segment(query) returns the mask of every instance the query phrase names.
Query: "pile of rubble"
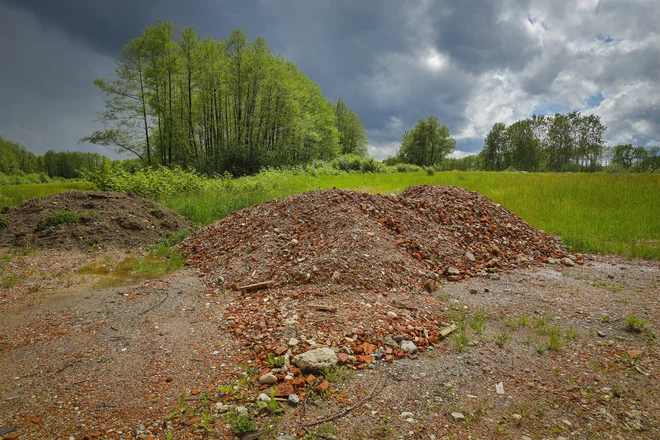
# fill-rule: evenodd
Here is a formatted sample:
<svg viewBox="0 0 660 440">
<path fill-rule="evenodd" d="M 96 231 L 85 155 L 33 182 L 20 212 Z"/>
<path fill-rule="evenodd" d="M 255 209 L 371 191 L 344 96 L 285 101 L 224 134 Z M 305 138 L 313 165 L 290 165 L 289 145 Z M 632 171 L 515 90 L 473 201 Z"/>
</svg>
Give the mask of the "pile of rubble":
<svg viewBox="0 0 660 440">
<path fill-rule="evenodd" d="M 340 190 L 316 191 L 264 203 L 238 212 L 190 236 L 180 247 L 188 266 L 198 269 L 214 293 L 238 291 L 229 302 L 221 327 L 230 331 L 240 339 L 247 354 L 261 363 L 264 375 L 274 373 L 261 381 L 264 386 L 279 382 L 278 395 L 293 394 L 312 380 L 309 376 L 295 376 L 307 368 L 294 360 L 303 353 L 321 348 L 331 349 L 336 355 L 336 361 L 357 368 L 364 368 L 377 359 L 388 361 L 439 345 L 441 339 L 454 329 L 443 317 L 446 307 L 431 294 L 444 282 L 455 282 L 475 276 L 484 276 L 524 265 L 554 262 L 569 257 L 557 239 L 532 227 L 510 212 L 482 196 L 459 187 L 412 187 L 400 195 L 382 195 Z"/>
</svg>

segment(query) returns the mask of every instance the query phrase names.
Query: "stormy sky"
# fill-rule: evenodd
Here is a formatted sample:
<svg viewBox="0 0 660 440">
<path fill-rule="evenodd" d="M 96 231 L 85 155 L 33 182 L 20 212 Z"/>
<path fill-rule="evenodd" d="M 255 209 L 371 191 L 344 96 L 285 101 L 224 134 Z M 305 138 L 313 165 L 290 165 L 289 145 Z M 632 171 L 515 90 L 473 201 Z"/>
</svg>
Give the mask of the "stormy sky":
<svg viewBox="0 0 660 440">
<path fill-rule="evenodd" d="M 601 115 L 609 145 L 628 143 L 646 146 L 660 145 L 660 8 L 655 0 L 497 0 L 430 1 L 370 0 L 249 0 L 237 1 L 215 0 L 104 0 L 0 0 L 0 135 L 21 143 L 35 153 L 81 149 L 116 157 L 109 148 L 77 143 L 77 139 L 95 130 L 94 115 L 102 109 L 103 96 L 91 82 L 96 78 L 114 76 L 114 57 L 128 40 L 139 35 L 143 28 L 159 20 L 170 20 L 179 27 L 192 26 L 201 37 L 226 38 L 234 28 L 240 28 L 252 39 L 263 35 L 274 53 L 281 53 L 320 85 L 325 96 L 334 101 L 340 96 L 363 120 L 370 142 L 369 153 L 380 160 L 396 152 L 403 132 L 428 114 L 436 114 L 457 140 L 457 157 L 481 150 L 484 137 L 495 122 L 510 123 L 535 113 L 544 114 L 574 110 Z"/>
</svg>

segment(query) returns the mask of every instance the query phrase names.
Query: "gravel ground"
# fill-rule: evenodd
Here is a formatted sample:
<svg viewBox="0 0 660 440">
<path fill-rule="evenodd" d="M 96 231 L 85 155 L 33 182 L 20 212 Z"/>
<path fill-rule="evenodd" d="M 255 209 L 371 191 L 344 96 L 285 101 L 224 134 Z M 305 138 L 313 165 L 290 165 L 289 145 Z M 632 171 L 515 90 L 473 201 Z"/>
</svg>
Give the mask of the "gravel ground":
<svg viewBox="0 0 660 440">
<path fill-rule="evenodd" d="M 284 416 L 276 417 L 255 407 L 256 396 L 268 387 L 257 384 L 265 363 L 245 341 L 226 329 L 228 311 L 238 311 L 247 294 L 206 285 L 198 274 L 188 269 L 142 285 L 100 290 L 92 287 L 95 275 L 77 275 L 73 269 L 92 260 L 103 261 L 108 254 L 64 254 L 46 250 L 38 255 L 14 257 L 12 270 L 31 273 L 3 294 L 14 299 L 0 315 L 0 351 L 5 367 L 0 370 L 0 428 L 12 426 L 21 439 L 67 438 L 165 438 L 169 431 L 177 438 L 233 438 L 229 421 L 216 412 L 238 404 L 252 413 L 263 438 L 294 436 L 312 438 L 553 438 L 658 438 L 660 429 L 659 364 L 657 341 L 651 336 L 658 331 L 660 270 L 658 263 L 633 262 L 611 257 L 596 256 L 579 266 L 569 268 L 547 265 L 501 272 L 498 279 L 477 276 L 462 283 L 441 283 L 436 292 L 406 299 L 414 305 L 435 301 L 444 321 L 456 320 L 466 311 L 465 347 L 459 352 L 452 333 L 422 354 L 408 355 L 398 360 L 343 364 L 338 378 L 322 393 L 298 392 L 302 403 L 295 407 L 280 401 Z M 51 290 L 29 291 L 36 261 L 41 269 L 60 268 L 65 280 Z M 357 301 L 354 313 L 383 315 L 397 309 L 398 319 L 413 311 L 393 307 L 387 297 L 380 304 Z M 626 330 L 625 318 L 631 314 L 650 323 L 639 333 Z M 337 312 L 312 311 L 327 329 L 342 314 Z M 247 295 L 260 300 L 277 294 L 277 289 L 266 289 Z M 287 328 L 275 317 L 265 324 L 274 334 Z M 481 308 L 486 314 L 482 329 L 471 324 Z M 559 346 L 546 349 L 554 330 L 560 333 Z M 280 332 L 273 343 L 287 345 L 292 335 Z M 305 426 L 332 417 L 360 403 L 356 408 L 326 423 Z M 504 394 L 497 394 L 496 385 L 501 382 Z"/>
</svg>

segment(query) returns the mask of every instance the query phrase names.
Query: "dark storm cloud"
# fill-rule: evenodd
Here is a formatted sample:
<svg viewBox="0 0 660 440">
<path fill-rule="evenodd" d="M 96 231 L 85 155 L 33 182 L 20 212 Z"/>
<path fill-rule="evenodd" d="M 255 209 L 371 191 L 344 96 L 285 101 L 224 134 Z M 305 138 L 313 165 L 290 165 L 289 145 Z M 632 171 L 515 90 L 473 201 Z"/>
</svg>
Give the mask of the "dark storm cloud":
<svg viewBox="0 0 660 440">
<path fill-rule="evenodd" d="M 73 149 L 77 138 L 93 130 L 94 113 L 102 108 L 102 97 L 92 84 L 93 78 L 113 76 L 113 58 L 127 41 L 158 20 L 170 20 L 179 27 L 192 26 L 200 36 L 225 39 L 235 27 L 243 29 L 251 40 L 263 35 L 274 53 L 281 53 L 319 84 L 328 99 L 341 98 L 362 117 L 371 142 L 370 153 L 381 159 L 395 152 L 404 130 L 412 127 L 417 120 L 432 113 L 450 127 L 462 152 L 476 152 L 483 144 L 483 138 L 494 122 L 512 122 L 539 108 L 575 108 L 597 113 L 609 127 L 607 138 L 613 142 L 646 138 L 651 143 L 660 140 L 658 81 L 660 38 L 657 27 L 660 15 L 652 0 L 616 1 L 573 0 L 559 1 L 522 0 L 413 1 L 250 0 L 246 1 L 197 0 L 188 2 L 174 1 L 0 0 L 0 53 L 4 54 L 0 77 L 0 133 L 42 154 L 47 149 Z M 594 108 L 590 97 L 600 94 L 604 98 Z"/>
</svg>

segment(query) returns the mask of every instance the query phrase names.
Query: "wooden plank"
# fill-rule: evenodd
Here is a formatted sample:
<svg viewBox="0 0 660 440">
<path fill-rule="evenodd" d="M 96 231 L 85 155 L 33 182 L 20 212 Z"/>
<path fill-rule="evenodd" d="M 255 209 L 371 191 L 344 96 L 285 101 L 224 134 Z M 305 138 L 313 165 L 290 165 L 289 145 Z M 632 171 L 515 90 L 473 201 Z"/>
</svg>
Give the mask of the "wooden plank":
<svg viewBox="0 0 660 440">
<path fill-rule="evenodd" d="M 261 282 L 253 284 L 241 286 L 239 286 L 235 283 L 231 285 L 234 290 L 241 291 L 246 291 L 255 290 L 259 289 L 266 288 L 274 284 L 276 282 L 273 280 L 269 280 L 267 281 Z"/>
<path fill-rule="evenodd" d="M 447 327 L 440 331 L 440 336 L 444 338 L 459 327 L 458 324 L 455 323 Z"/>
<path fill-rule="evenodd" d="M 313 309 L 321 311 L 335 312 L 337 311 L 337 307 L 317 304 L 308 304 L 307 307 L 313 308 Z"/>
</svg>

